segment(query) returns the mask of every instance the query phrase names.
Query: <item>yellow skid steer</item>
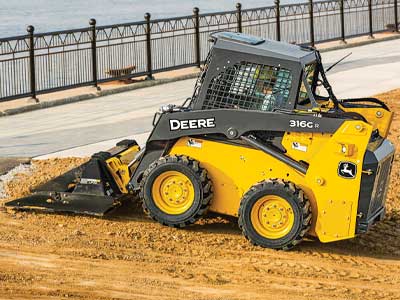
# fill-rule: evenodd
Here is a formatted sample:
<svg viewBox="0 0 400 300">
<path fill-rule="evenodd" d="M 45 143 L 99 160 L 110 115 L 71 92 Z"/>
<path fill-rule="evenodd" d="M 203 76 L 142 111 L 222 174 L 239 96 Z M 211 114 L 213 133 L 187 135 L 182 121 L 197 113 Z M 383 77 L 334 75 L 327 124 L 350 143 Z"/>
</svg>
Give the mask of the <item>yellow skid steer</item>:
<svg viewBox="0 0 400 300">
<path fill-rule="evenodd" d="M 395 148 L 387 138 L 393 115 L 384 103 L 374 98 L 350 99 L 337 99 L 327 79 L 319 52 L 312 48 L 288 44 L 237 33 L 219 32 L 210 36 L 214 43 L 196 83 L 193 96 L 181 106 L 168 105 L 155 114 L 152 132 L 142 150 L 135 141 L 124 140 L 108 151 L 97 153 L 85 164 L 37 188 L 31 196 L 9 202 L 8 206 L 25 209 L 30 208 L 100 215 L 104 214 L 127 198 L 139 196 L 145 212 L 152 218 L 162 224 L 180 228 L 194 223 L 209 211 L 237 217 L 239 226 L 246 238 L 256 245 L 277 249 L 289 249 L 301 242 L 306 235 L 316 236 L 322 243 L 351 238 L 368 230 L 370 226 L 384 217 L 386 195 Z"/>
</svg>

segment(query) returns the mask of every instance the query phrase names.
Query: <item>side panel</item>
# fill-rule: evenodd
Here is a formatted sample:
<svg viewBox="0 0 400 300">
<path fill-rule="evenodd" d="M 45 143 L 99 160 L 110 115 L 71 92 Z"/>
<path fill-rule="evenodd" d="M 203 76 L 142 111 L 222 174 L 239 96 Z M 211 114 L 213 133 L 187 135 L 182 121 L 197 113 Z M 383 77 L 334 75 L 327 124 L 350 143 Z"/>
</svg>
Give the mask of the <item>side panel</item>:
<svg viewBox="0 0 400 300">
<path fill-rule="evenodd" d="M 286 150 L 286 154 L 292 158 L 298 161 L 303 161 L 309 163 L 310 161 L 331 138 L 332 138 L 333 134 L 316 133 L 312 133 L 286 132 L 282 140 L 282 145 Z"/>
<path fill-rule="evenodd" d="M 263 152 L 248 147 L 196 138 L 183 137 L 170 149 L 170 154 L 186 155 L 200 161 L 210 174 L 214 187 L 214 197 L 210 209 L 215 212 L 237 216 L 241 199 L 244 193 L 253 185 L 260 181 L 272 178 L 281 178 L 292 181 L 303 189 L 311 200 L 313 213 L 313 224 L 311 233 L 317 236 L 323 242 L 327 242 L 349 238 L 355 236 L 355 229 L 358 199 L 362 169 L 363 156 L 371 133 L 372 127 L 360 121 L 346 121 L 330 139 L 321 145 L 310 160 L 310 166 L 305 176 L 288 166 Z M 338 167 L 344 160 L 355 164 L 358 170 L 355 177 L 351 179 L 340 177 L 338 173 Z M 338 151 L 344 145 L 354 145 L 351 155 Z"/>
<path fill-rule="evenodd" d="M 364 156 L 372 131 L 372 126 L 360 121 L 346 121 L 338 130 L 327 143 L 320 147 L 319 152 L 315 154 L 309 162 L 310 166 L 306 175 L 307 184 L 313 191 L 316 196 L 318 207 L 318 212 L 317 221 L 315 228 L 319 238 L 322 242 L 326 242 L 349 238 L 355 235 L 358 201 L 361 181 L 363 161 Z M 356 169 L 351 172 L 347 170 L 344 174 L 341 170 L 346 169 L 345 164 L 352 165 L 353 163 Z M 342 176 L 351 174 L 355 176 L 344 177 Z"/>
</svg>

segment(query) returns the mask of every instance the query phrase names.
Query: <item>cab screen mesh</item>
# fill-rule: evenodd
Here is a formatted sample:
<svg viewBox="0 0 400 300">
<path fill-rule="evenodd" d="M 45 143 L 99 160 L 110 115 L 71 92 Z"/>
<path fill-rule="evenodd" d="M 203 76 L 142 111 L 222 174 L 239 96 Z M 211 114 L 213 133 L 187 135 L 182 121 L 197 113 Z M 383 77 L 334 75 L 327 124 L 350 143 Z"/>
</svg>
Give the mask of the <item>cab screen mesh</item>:
<svg viewBox="0 0 400 300">
<path fill-rule="evenodd" d="M 232 108 L 252 110 L 270 111 L 277 107 L 285 107 L 288 101 L 292 82 L 292 75 L 290 71 L 283 68 L 247 62 L 242 62 L 227 68 L 212 79 L 208 87 L 202 109 Z"/>
</svg>

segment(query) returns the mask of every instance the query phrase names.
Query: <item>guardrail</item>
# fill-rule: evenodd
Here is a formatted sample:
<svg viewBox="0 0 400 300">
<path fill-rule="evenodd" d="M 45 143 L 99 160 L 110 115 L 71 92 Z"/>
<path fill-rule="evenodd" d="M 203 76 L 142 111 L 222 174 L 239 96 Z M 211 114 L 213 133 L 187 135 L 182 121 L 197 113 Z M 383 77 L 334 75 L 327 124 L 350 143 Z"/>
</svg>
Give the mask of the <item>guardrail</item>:
<svg viewBox="0 0 400 300">
<path fill-rule="evenodd" d="M 344 42 L 346 38 L 362 35 L 370 35 L 387 30 L 388 26 L 398 32 L 400 11 L 397 0 L 345 0 L 323 1 L 286 5 L 280 5 L 280 0 L 275 0 L 275 6 L 247 9 L 242 9 L 242 5 L 238 3 L 235 10 L 200 15 L 198 8 L 194 8 L 192 15 L 172 18 L 152 20 L 150 14 L 146 12 L 144 21 L 106 26 L 96 26 L 96 19 L 91 19 L 87 28 L 43 33 L 34 33 L 34 26 L 28 26 L 26 35 L 0 39 L 0 102 L 28 96 L 37 99 L 38 94 L 77 87 L 91 85 L 98 87 L 99 83 L 120 79 L 132 78 L 142 76 L 152 79 L 155 73 L 192 66 L 200 66 L 205 59 L 210 46 L 207 41 L 210 33 L 217 31 L 236 31 L 292 43 L 313 45 L 317 42 L 340 40 Z"/>
</svg>

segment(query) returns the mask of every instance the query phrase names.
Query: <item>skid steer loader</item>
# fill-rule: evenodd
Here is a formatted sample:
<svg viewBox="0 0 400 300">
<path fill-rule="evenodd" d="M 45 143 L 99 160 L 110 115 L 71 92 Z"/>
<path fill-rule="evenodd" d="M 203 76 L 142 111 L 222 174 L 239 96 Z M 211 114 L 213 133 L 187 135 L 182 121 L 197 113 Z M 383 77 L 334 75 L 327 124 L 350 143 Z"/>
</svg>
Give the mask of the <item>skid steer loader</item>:
<svg viewBox="0 0 400 300">
<path fill-rule="evenodd" d="M 319 52 L 312 48 L 288 44 L 237 33 L 221 32 L 212 35 L 213 46 L 196 83 L 193 96 L 180 106 L 167 105 L 154 115 L 153 130 L 142 150 L 133 140 L 122 141 L 113 149 L 95 154 L 89 162 L 37 188 L 31 196 L 11 201 L 7 205 L 16 208 L 37 208 L 48 210 L 102 215 L 132 195 L 140 196 L 145 213 L 162 224 L 175 227 L 184 227 L 195 222 L 209 211 L 236 217 L 244 236 L 256 245 L 277 249 L 290 249 L 308 235 L 317 237 L 322 243 L 351 238 L 368 230 L 370 226 L 384 217 L 386 195 L 395 147 L 386 139 L 393 115 L 384 103 L 374 98 L 352 99 L 337 99 L 326 77 Z"/>
</svg>

